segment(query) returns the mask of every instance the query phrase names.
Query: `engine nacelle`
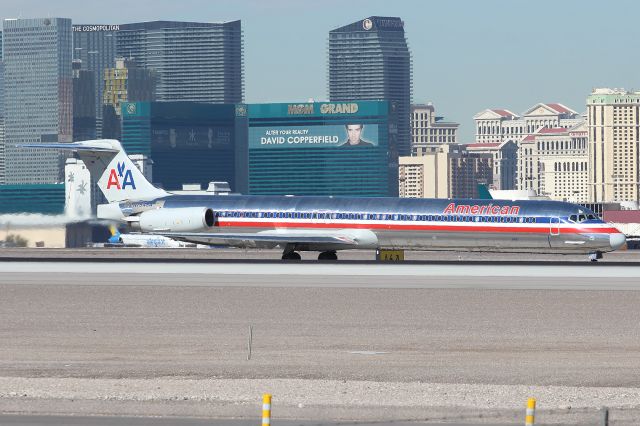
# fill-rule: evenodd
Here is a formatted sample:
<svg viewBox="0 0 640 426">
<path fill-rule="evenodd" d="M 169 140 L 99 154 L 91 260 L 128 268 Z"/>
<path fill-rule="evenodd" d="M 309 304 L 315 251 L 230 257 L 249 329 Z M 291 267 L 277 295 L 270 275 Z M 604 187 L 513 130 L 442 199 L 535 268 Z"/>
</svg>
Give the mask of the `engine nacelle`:
<svg viewBox="0 0 640 426">
<path fill-rule="evenodd" d="M 139 215 L 139 220 L 138 224 L 142 232 L 156 232 L 160 231 L 169 232 L 195 232 L 210 229 L 215 223 L 215 214 L 211 209 L 200 207 L 191 207 L 187 208 L 163 208 L 145 211 Z"/>
</svg>

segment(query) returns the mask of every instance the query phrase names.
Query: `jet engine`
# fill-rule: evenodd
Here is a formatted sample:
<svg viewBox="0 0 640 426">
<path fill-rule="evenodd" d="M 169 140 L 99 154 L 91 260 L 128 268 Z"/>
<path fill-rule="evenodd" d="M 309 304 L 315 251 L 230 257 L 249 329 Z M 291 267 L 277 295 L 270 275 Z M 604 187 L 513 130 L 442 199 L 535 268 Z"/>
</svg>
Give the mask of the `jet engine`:
<svg viewBox="0 0 640 426">
<path fill-rule="evenodd" d="M 195 232 L 210 229 L 215 223 L 215 215 L 212 209 L 200 207 L 190 207 L 188 208 L 163 208 L 145 211 L 139 215 L 139 219 L 138 224 L 141 231 L 146 232 L 156 232 L 160 231 L 167 232 Z"/>
</svg>

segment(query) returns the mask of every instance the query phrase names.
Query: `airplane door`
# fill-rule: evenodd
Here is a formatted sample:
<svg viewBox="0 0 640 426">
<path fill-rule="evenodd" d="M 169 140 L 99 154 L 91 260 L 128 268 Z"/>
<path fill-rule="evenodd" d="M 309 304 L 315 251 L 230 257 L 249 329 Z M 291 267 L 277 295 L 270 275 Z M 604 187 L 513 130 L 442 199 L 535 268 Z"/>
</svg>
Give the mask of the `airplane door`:
<svg viewBox="0 0 640 426">
<path fill-rule="evenodd" d="M 560 218 L 558 217 L 551 217 L 550 224 L 550 236 L 558 236 L 560 233 Z"/>
</svg>

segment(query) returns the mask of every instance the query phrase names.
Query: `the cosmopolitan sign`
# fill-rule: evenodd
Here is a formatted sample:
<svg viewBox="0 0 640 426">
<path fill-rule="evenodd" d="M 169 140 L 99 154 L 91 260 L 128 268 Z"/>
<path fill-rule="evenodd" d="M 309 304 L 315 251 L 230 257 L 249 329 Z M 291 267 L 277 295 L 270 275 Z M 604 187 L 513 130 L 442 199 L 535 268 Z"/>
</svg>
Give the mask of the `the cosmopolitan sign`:
<svg viewBox="0 0 640 426">
<path fill-rule="evenodd" d="M 468 204 L 461 204 L 451 203 L 443 210 L 443 214 L 461 214 L 484 215 L 518 215 L 519 213 L 520 206 L 511 206 L 507 205 L 503 206 L 495 205 L 491 203 L 486 205 L 480 205 L 476 204 L 472 205 Z"/>
<path fill-rule="evenodd" d="M 317 126 L 256 127 L 249 128 L 249 148 L 277 149 L 280 148 L 303 147 L 340 147 L 348 142 L 348 135 L 346 125 L 319 125 Z M 378 146 L 378 125 L 370 124 L 360 125 L 362 129 L 361 135 L 362 147 Z"/>
<path fill-rule="evenodd" d="M 73 25 L 72 28 L 74 32 L 91 32 L 112 31 L 119 31 L 119 25 Z"/>
</svg>

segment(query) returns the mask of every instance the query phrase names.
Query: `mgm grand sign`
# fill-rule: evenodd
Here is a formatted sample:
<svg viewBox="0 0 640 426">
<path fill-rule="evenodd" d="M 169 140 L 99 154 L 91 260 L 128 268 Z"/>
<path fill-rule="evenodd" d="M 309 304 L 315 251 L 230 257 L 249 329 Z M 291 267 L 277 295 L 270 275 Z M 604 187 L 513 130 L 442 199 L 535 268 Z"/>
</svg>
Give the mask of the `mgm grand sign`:
<svg viewBox="0 0 640 426">
<path fill-rule="evenodd" d="M 312 115 L 316 113 L 315 106 L 319 104 L 319 112 L 322 114 L 353 114 L 358 112 L 358 103 L 322 103 L 318 104 L 312 103 L 308 103 L 304 104 L 289 104 L 287 107 L 287 115 Z"/>
</svg>

